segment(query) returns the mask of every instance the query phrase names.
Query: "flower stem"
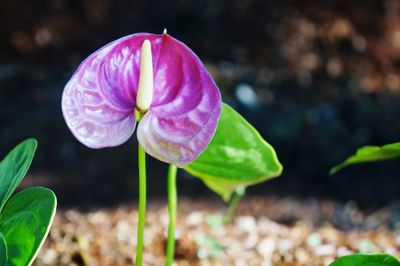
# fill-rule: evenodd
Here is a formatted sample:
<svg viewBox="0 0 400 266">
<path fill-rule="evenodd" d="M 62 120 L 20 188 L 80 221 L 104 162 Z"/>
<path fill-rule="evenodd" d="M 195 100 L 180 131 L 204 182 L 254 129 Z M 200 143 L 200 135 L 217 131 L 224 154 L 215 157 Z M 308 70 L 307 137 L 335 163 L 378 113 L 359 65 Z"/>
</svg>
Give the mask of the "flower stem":
<svg viewBox="0 0 400 266">
<path fill-rule="evenodd" d="M 224 216 L 224 222 L 225 224 L 229 224 L 232 223 L 233 220 L 236 213 L 237 208 L 241 198 L 245 195 L 245 188 L 243 187 L 238 187 L 235 191 L 230 200 L 228 208 Z"/>
<path fill-rule="evenodd" d="M 176 220 L 177 198 L 176 180 L 177 168 L 175 165 L 170 164 L 168 171 L 168 202 L 169 218 L 168 237 L 167 241 L 166 260 L 166 266 L 171 266 L 173 262 L 174 258 L 175 246 L 175 230 Z"/>
<path fill-rule="evenodd" d="M 143 249 L 144 229 L 145 225 L 146 207 L 146 155 L 145 151 L 139 143 L 138 148 L 138 153 L 139 175 L 139 203 L 138 218 L 137 239 L 136 262 L 135 266 L 141 266 L 142 264 Z"/>
</svg>

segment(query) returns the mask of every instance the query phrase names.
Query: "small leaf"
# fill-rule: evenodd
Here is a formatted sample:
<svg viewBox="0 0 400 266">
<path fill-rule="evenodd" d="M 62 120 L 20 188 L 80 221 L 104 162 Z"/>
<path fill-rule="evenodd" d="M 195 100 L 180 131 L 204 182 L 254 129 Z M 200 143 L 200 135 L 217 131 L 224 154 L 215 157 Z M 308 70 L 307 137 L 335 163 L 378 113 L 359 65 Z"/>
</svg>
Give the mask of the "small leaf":
<svg viewBox="0 0 400 266">
<path fill-rule="evenodd" d="M 400 142 L 389 144 L 380 147 L 378 146 L 366 146 L 359 148 L 356 152 L 356 154 L 349 157 L 343 162 L 334 167 L 330 171 L 331 176 L 345 167 L 353 164 L 357 164 L 371 162 L 386 160 L 395 158 L 400 157 Z"/>
<path fill-rule="evenodd" d="M 0 233 L 0 265 L 6 265 L 7 263 L 7 246 L 6 241 L 3 235 L 3 234 Z"/>
<path fill-rule="evenodd" d="M 4 206 L 26 174 L 29 168 L 31 163 L 34 156 L 35 151 L 37 147 L 37 141 L 34 139 L 27 139 L 15 147 L 0 163 L 0 212 L 3 210 Z"/>
<path fill-rule="evenodd" d="M 212 237 L 205 234 L 201 234 L 196 236 L 195 241 L 196 243 L 199 247 L 197 254 L 197 255 L 200 259 L 211 258 L 216 258 L 220 257 L 223 253 L 223 249 L 221 245 L 218 240 L 217 240 Z"/>
<path fill-rule="evenodd" d="M 365 254 L 354 254 L 352 255 L 344 256 L 331 263 L 330 266 L 400 266 L 400 262 L 395 258 L 389 255 L 385 254 L 373 254 L 369 255 Z"/>
<path fill-rule="evenodd" d="M 279 176 L 282 171 L 282 167 L 274 150 L 245 119 L 228 105 L 223 104 L 221 115 L 215 135 L 206 149 L 196 160 L 184 168 L 186 171 L 199 178 L 212 190 L 222 196 L 226 202 L 238 186 L 246 186 L 262 182 L 271 178 Z"/>
<path fill-rule="evenodd" d="M 49 189 L 41 187 L 32 187 L 24 190 L 14 195 L 6 205 L 0 219 L 0 230 L 3 234 L 7 244 L 8 254 L 8 261 L 7 266 L 16 265 L 31 265 L 35 257 L 43 243 L 49 231 L 55 213 L 56 205 L 56 195 Z"/>
</svg>

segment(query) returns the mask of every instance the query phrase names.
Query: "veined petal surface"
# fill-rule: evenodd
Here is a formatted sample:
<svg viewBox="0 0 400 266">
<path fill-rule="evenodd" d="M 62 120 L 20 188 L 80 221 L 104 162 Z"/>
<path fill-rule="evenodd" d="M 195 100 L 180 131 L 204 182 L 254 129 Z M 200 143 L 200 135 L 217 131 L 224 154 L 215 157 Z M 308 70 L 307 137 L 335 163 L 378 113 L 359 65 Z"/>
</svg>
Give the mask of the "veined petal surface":
<svg viewBox="0 0 400 266">
<path fill-rule="evenodd" d="M 208 72 L 197 56 L 185 45 L 167 34 L 158 35 L 143 33 L 139 33 L 124 37 L 105 46 L 88 57 L 79 67 L 66 86 L 63 93 L 62 106 L 64 117 L 69 127 L 78 140 L 87 146 L 93 148 L 98 148 L 116 146 L 123 143 L 133 134 L 136 119 L 134 113 L 136 106 L 136 98 L 140 69 L 140 58 L 141 46 L 144 40 L 150 40 L 154 73 L 154 90 L 153 101 L 148 112 L 144 116 L 138 125 L 138 138 L 140 143 L 149 154 L 158 159 L 182 167 L 195 159 L 203 151 L 210 141 L 216 129 L 221 107 L 221 97 L 218 89 Z"/>
</svg>

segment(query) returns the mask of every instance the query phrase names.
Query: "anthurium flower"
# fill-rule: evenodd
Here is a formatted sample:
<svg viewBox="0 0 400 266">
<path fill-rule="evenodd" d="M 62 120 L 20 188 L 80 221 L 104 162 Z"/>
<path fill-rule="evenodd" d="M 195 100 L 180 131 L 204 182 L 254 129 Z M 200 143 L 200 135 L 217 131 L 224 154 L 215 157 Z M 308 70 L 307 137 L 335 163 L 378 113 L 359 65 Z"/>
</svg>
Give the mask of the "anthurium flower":
<svg viewBox="0 0 400 266">
<path fill-rule="evenodd" d="M 91 148 L 100 148 L 117 146 L 128 140 L 135 131 L 137 110 L 142 113 L 137 132 L 138 140 L 148 154 L 162 161 L 182 167 L 191 162 L 207 147 L 216 129 L 221 109 L 221 98 L 218 88 L 200 60 L 186 45 L 165 33 L 161 35 L 138 33 L 121 38 L 99 49 L 82 62 L 65 87 L 62 99 L 62 108 L 65 121 L 76 138 L 85 145 Z M 146 110 L 142 110 L 138 104 L 143 104 Z M 142 103 L 138 103 L 137 98 L 140 98 Z"/>
</svg>

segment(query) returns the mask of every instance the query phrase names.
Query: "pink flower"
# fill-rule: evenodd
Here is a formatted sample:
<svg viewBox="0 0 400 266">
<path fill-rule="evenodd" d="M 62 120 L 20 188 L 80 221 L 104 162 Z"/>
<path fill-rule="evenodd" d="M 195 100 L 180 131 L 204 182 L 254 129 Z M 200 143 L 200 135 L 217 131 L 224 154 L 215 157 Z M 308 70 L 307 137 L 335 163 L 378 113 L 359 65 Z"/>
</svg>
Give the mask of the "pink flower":
<svg viewBox="0 0 400 266">
<path fill-rule="evenodd" d="M 137 119 L 135 113 L 137 106 L 137 97 L 139 78 L 144 71 L 140 69 L 142 44 L 146 40 L 150 41 L 153 72 L 152 84 L 153 88 L 152 99 L 150 106 L 138 124 L 137 136 L 139 142 L 148 154 L 162 161 L 182 167 L 191 162 L 206 148 L 216 130 L 221 108 L 221 98 L 218 88 L 204 66 L 196 55 L 184 44 L 165 33 L 161 35 L 138 33 L 117 40 L 103 47 L 88 57 L 79 67 L 65 87 L 62 99 L 62 108 L 65 120 L 68 126 L 77 139 L 85 145 L 91 148 L 113 147 L 121 144 L 128 140 L 134 132 Z"/>
</svg>

